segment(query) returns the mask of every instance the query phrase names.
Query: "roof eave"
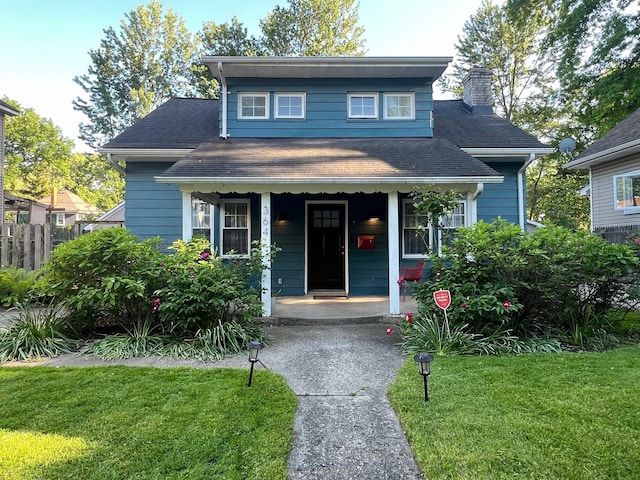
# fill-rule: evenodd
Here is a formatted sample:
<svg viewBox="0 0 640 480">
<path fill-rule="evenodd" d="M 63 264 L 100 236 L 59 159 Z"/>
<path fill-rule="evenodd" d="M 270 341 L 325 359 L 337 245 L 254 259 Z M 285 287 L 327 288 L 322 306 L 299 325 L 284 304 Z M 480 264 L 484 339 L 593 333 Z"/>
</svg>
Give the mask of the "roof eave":
<svg viewBox="0 0 640 480">
<path fill-rule="evenodd" d="M 472 147 L 461 147 L 461 150 L 475 157 L 509 157 L 520 156 L 530 158 L 531 154 L 535 155 L 535 158 L 539 158 L 552 153 L 556 150 L 550 147 L 532 148 L 508 148 L 482 147 L 478 148 Z"/>
<path fill-rule="evenodd" d="M 633 141 L 609 148 L 609 149 L 569 161 L 564 166 L 564 168 L 571 169 L 584 169 L 604 163 L 640 153 L 640 139 L 638 139 Z"/>
<path fill-rule="evenodd" d="M 106 155 L 110 155 L 118 160 L 133 157 L 142 157 L 169 158 L 182 157 L 192 152 L 195 147 L 191 148 L 103 148 L 98 150 L 98 153 Z"/>
<path fill-rule="evenodd" d="M 263 184 L 356 184 L 417 184 L 415 185 L 462 183 L 474 184 L 481 183 L 501 183 L 505 180 L 503 176 L 462 176 L 440 177 L 319 177 L 215 177 L 181 177 L 159 176 L 153 177 L 156 182 L 172 184 L 214 183 L 225 184 L 244 184 L 248 183 Z"/>
</svg>

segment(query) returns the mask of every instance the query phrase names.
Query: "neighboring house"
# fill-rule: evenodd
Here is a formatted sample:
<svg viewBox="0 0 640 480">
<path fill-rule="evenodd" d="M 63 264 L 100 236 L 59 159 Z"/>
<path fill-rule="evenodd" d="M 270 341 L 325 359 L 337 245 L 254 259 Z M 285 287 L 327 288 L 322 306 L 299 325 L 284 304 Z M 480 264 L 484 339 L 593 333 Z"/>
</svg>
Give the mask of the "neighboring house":
<svg viewBox="0 0 640 480">
<path fill-rule="evenodd" d="M 583 191 L 590 196 L 591 214 L 591 230 L 613 243 L 622 243 L 629 234 L 640 231 L 640 108 L 617 125 L 583 152 L 567 163 L 564 168 L 575 169 L 589 169 L 590 183 Z"/>
<path fill-rule="evenodd" d="M 96 218 L 94 222 L 84 227 L 84 231 L 90 232 L 102 228 L 117 226 L 118 227 L 123 227 L 125 218 L 125 202 L 123 201 L 114 207 L 106 212 L 102 215 Z"/>
<path fill-rule="evenodd" d="M 461 192 L 459 204 L 449 219 L 449 228 L 502 217 L 525 228 L 524 171 L 529 163 L 553 150 L 491 112 L 491 71 L 475 68 L 466 78 L 464 100 L 433 101 L 432 84 L 445 70 L 452 58 L 203 57 L 222 89 L 220 100 L 171 99 L 103 147 L 111 162 L 126 162 L 126 227 L 141 238 L 159 236 L 169 242 L 205 234 L 222 257 L 246 256 L 255 240 L 282 248 L 262 277 L 264 314 L 271 314 L 271 289 L 288 296 L 315 294 L 348 295 L 389 295 L 389 313 L 398 314 L 400 294 L 397 282 L 401 266 L 411 266 L 425 257 L 425 243 L 415 234 L 425 219 L 416 214 L 409 193 L 424 186 Z"/>
<path fill-rule="evenodd" d="M 41 225 L 47 222 L 48 205 L 29 199 L 13 195 L 5 192 L 4 197 L 4 211 L 7 217 L 11 217 L 11 223 L 24 224 L 36 224 Z"/>
<path fill-rule="evenodd" d="M 4 216 L 5 210 L 4 174 L 5 170 L 5 116 L 17 116 L 19 112 L 4 101 L 0 100 L 0 225 L 4 225 L 5 220 Z"/>
<path fill-rule="evenodd" d="M 38 202 L 46 204 L 51 216 L 51 224 L 55 226 L 62 227 L 74 225 L 78 222 L 88 222 L 94 219 L 103 213 L 100 209 L 90 204 L 77 195 L 67 190 L 58 191 L 53 189 L 50 196 L 39 199 Z"/>
</svg>

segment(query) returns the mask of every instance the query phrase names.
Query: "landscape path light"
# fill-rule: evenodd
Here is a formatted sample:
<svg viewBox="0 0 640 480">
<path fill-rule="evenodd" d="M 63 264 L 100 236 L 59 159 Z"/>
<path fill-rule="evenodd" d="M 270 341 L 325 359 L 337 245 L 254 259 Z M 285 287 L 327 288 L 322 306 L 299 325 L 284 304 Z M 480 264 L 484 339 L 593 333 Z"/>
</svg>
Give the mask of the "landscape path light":
<svg viewBox="0 0 640 480">
<path fill-rule="evenodd" d="M 259 361 L 258 358 L 259 351 L 264 347 L 264 344 L 258 341 L 252 341 L 247 344 L 249 355 L 249 360 L 251 364 L 250 370 L 250 374 L 248 383 L 248 387 L 250 387 L 252 382 L 253 371 L 254 369 L 255 363 Z"/>
<path fill-rule="evenodd" d="M 424 385 L 424 390 L 425 402 L 429 400 L 428 393 L 428 377 L 430 374 L 430 365 L 434 358 L 430 353 L 420 352 L 415 355 L 414 359 L 418 364 L 420 373 L 423 377 Z"/>
</svg>

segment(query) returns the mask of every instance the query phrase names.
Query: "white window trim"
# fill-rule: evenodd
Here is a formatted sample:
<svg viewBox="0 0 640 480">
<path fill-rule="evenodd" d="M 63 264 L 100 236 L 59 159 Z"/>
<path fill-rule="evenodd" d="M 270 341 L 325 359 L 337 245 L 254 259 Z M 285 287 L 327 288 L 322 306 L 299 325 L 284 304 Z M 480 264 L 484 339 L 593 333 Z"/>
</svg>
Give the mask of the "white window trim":
<svg viewBox="0 0 640 480">
<path fill-rule="evenodd" d="M 228 198 L 230 199 L 221 200 L 220 205 L 220 223 L 219 228 L 220 232 L 219 239 L 219 246 L 220 256 L 223 258 L 247 258 L 250 256 L 251 246 L 251 204 L 249 199 L 236 199 Z M 243 253 L 225 254 L 223 250 L 224 234 L 224 230 L 234 230 L 240 228 L 225 228 L 224 223 L 226 208 L 226 204 L 230 203 L 245 203 L 247 206 L 247 243 L 248 253 Z"/>
<path fill-rule="evenodd" d="M 617 179 L 621 178 L 634 177 L 640 177 L 640 170 L 636 170 L 622 174 L 616 175 L 613 176 L 613 198 L 614 210 L 623 212 L 623 214 L 635 214 L 640 213 L 640 206 L 619 206 L 618 203 L 619 199 L 617 197 Z"/>
<path fill-rule="evenodd" d="M 267 92 L 238 92 L 237 96 L 238 100 L 237 105 L 237 118 L 245 120 L 264 120 L 270 118 L 270 94 Z M 242 113 L 242 99 L 245 97 L 260 97 L 265 98 L 265 116 L 244 116 Z"/>
<path fill-rule="evenodd" d="M 402 219 L 401 226 L 402 236 L 401 234 L 402 252 L 402 258 L 407 259 L 425 259 L 431 252 L 433 246 L 429 245 L 429 250 L 421 254 L 411 253 L 407 253 L 405 250 L 405 236 L 407 228 L 408 228 L 405 223 L 406 221 L 406 209 L 408 205 L 415 203 L 412 199 L 402 199 L 401 213 Z M 430 244 L 433 239 L 433 225 L 428 223 L 426 230 L 428 237 Z"/>
<path fill-rule="evenodd" d="M 56 213 L 56 226 L 65 226 L 66 224 L 66 215 L 63 213 Z"/>
<path fill-rule="evenodd" d="M 275 98 L 274 119 L 305 119 L 306 115 L 306 93 L 302 92 L 277 92 L 275 94 Z M 301 115 L 279 115 L 279 100 L 283 97 L 298 97 L 302 99 L 302 111 Z"/>
<path fill-rule="evenodd" d="M 348 94 L 347 110 L 348 118 L 351 119 L 378 119 L 379 114 L 378 111 L 379 94 L 375 92 L 354 92 Z M 372 97 L 374 100 L 374 109 L 375 111 L 373 115 L 351 115 L 351 102 L 353 97 Z"/>
<path fill-rule="evenodd" d="M 388 120 L 415 120 L 415 92 L 385 92 L 383 95 L 383 119 Z M 409 97 L 411 101 L 411 112 L 409 116 L 387 116 L 387 102 L 388 98 L 393 96 L 398 97 Z"/>
</svg>

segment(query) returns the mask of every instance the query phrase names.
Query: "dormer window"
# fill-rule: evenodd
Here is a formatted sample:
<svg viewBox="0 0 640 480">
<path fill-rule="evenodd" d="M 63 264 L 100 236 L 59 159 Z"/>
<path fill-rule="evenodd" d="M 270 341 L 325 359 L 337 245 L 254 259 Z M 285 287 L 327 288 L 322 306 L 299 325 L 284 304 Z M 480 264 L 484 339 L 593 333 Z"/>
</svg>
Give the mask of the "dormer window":
<svg viewBox="0 0 640 480">
<path fill-rule="evenodd" d="M 378 95 L 375 93 L 355 93 L 348 95 L 348 117 L 354 119 L 378 119 Z"/>
<path fill-rule="evenodd" d="M 412 93 L 384 93 L 384 119 L 408 119 L 412 120 L 415 119 L 415 95 Z"/>
<path fill-rule="evenodd" d="M 290 93 L 275 93 L 275 118 L 282 119 L 305 119 L 305 111 L 306 95 L 303 93 Z"/>
<path fill-rule="evenodd" d="M 269 119 L 269 93 L 238 93 L 238 119 Z"/>
</svg>

